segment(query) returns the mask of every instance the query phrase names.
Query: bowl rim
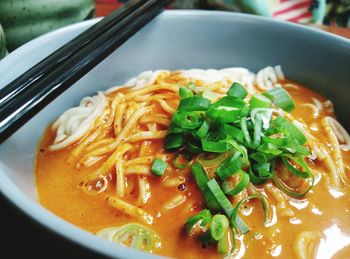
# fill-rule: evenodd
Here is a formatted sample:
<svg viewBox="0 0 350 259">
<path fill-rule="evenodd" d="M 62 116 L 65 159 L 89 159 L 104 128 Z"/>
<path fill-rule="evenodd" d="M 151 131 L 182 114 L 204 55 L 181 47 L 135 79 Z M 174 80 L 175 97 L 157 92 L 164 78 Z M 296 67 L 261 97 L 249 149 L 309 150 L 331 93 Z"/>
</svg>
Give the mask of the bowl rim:
<svg viewBox="0 0 350 259">
<path fill-rule="evenodd" d="M 158 255 L 145 253 L 146 252 L 139 251 L 106 241 L 99 238 L 57 216 L 30 198 L 11 181 L 1 169 L 0 172 L 0 193 L 13 205 L 31 219 L 52 232 L 85 248 L 106 256 L 113 257 L 117 256 L 120 258 L 160 258 Z M 311 35 L 319 36 L 342 44 L 346 47 L 350 48 L 350 39 L 343 37 L 311 27 L 294 23 L 274 20 L 270 18 L 247 14 L 236 13 L 223 11 L 187 10 L 167 10 L 159 16 L 171 17 L 172 16 L 192 16 L 196 17 L 201 16 L 216 18 L 226 16 L 234 16 L 238 18 L 243 22 L 251 21 L 269 23 L 267 24 L 279 25 L 287 29 L 292 28 L 306 32 L 310 32 Z M 15 59 L 20 55 L 24 54 L 33 46 L 44 43 L 46 39 L 64 34 L 70 32 L 88 28 L 103 18 L 96 18 L 89 20 L 80 22 L 67 26 L 61 28 L 45 34 L 23 45 L 15 50 L 2 60 L 0 61 L 0 65 L 3 66 Z"/>
</svg>

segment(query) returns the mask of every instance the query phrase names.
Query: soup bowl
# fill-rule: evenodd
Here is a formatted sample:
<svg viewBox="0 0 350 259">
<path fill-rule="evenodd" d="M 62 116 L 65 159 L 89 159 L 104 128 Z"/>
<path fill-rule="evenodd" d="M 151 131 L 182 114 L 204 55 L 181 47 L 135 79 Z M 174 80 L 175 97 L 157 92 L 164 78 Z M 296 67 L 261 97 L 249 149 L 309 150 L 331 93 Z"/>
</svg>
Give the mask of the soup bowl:
<svg viewBox="0 0 350 259">
<path fill-rule="evenodd" d="M 0 191 L 7 199 L 28 216 L 52 231 L 52 235 L 57 234 L 86 248 L 107 256 L 122 258 L 152 258 L 156 256 L 105 241 L 63 220 L 40 205 L 37 198 L 34 173 L 36 147 L 48 124 L 70 107 L 77 105 L 82 98 L 113 86 L 122 84 L 132 77 L 146 70 L 200 68 L 219 68 L 237 66 L 245 67 L 254 72 L 268 65 L 281 65 L 287 77 L 297 82 L 308 86 L 332 101 L 339 120 L 347 127 L 350 110 L 350 41 L 340 37 L 301 25 L 275 21 L 255 16 L 222 12 L 194 11 L 164 11 L 149 24 L 35 116 L 0 146 Z M 44 35 L 26 44 L 10 54 L 0 62 L 0 89 L 40 60 L 99 20 L 95 19 L 66 27 Z"/>
</svg>

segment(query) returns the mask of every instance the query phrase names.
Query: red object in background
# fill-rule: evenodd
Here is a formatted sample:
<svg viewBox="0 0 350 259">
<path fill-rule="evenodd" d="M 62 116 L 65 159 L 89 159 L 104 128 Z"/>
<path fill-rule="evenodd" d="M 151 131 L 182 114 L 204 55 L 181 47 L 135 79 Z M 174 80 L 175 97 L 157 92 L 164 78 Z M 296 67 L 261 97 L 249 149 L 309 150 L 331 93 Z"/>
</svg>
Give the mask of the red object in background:
<svg viewBox="0 0 350 259">
<path fill-rule="evenodd" d="M 123 5 L 123 3 L 122 3 L 117 0 L 96 0 L 96 16 L 98 17 L 107 15 L 116 9 Z"/>
<path fill-rule="evenodd" d="M 116 9 L 123 5 L 123 3 L 122 3 L 117 0 L 96 0 L 96 16 L 98 17 L 107 15 Z M 319 25 L 309 24 L 308 26 L 319 28 L 319 29 L 333 33 L 350 39 L 350 29 L 348 28 L 342 28 L 334 27 Z"/>
</svg>

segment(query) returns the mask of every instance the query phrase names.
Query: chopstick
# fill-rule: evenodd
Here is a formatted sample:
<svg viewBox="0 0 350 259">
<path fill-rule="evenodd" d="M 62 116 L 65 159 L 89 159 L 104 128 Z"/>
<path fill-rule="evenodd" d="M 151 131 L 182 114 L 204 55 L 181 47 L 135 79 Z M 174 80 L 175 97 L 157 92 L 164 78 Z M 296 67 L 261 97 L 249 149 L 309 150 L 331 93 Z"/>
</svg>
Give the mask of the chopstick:
<svg viewBox="0 0 350 259">
<path fill-rule="evenodd" d="M 121 18 L 113 13 L 114 18 L 118 20 L 111 26 L 106 27 L 99 25 L 94 28 L 104 28 L 104 32 L 98 35 L 92 40 L 83 44 L 79 49 L 74 52 L 69 52 L 69 56 L 57 66 L 46 71 L 51 71 L 43 74 L 39 68 L 37 73 L 41 77 L 30 84 L 30 86 L 23 86 L 19 92 L 12 84 L 12 87 L 16 96 L 9 101 L 4 100 L 0 108 L 0 143 L 5 140 L 26 122 L 49 103 L 83 76 L 117 48 L 121 45 L 152 19 L 171 1 L 157 0 L 149 0 L 147 1 L 135 1 L 132 3 L 141 2 L 127 14 L 123 13 L 125 18 Z M 60 55 L 54 53 L 42 61 L 49 65 L 52 57 L 59 59 Z M 35 74 L 36 66 L 34 66 L 31 73 Z M 25 80 L 20 77 L 13 82 Z M 11 95 L 11 90 L 4 94 Z M 74 39 L 78 45 L 81 41 Z M 39 67 L 43 64 L 40 62 Z"/>
<path fill-rule="evenodd" d="M 97 37 L 119 22 L 130 14 L 147 1 L 145 0 L 137 0 L 130 2 L 126 5 L 118 9 L 110 15 L 106 17 L 76 37 L 43 60 L 6 86 L 0 91 L 0 104 L 4 105 L 10 102 L 14 99 L 26 89 L 30 87 L 41 79 L 49 74 L 71 57 L 72 55 L 91 42 Z"/>
</svg>

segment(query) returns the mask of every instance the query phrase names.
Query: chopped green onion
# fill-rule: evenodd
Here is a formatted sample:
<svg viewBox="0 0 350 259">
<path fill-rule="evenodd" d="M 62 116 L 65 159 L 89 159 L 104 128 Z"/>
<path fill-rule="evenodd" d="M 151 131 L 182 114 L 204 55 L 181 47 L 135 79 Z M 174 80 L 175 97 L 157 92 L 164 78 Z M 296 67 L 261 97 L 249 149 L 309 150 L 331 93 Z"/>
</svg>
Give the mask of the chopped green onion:
<svg viewBox="0 0 350 259">
<path fill-rule="evenodd" d="M 202 232 L 206 232 L 207 229 L 212 217 L 210 212 L 208 209 L 204 209 L 196 215 L 193 216 L 188 218 L 185 224 L 185 229 L 187 234 L 192 235 L 196 230 L 198 227 Z"/>
<path fill-rule="evenodd" d="M 178 154 L 174 156 L 173 163 L 174 167 L 182 169 L 189 165 L 189 159 L 186 155 L 197 155 L 197 162 L 191 166 L 193 176 L 202 194 L 205 204 L 208 209 L 188 219 L 185 225 L 188 233 L 193 233 L 196 228 L 201 230 L 200 240 L 206 244 L 217 244 L 219 253 L 224 256 L 231 254 L 234 243 L 228 238 L 232 230 L 228 228 L 227 217 L 237 233 L 248 233 L 249 228 L 243 219 L 238 215 L 241 206 L 250 199 L 259 199 L 263 205 L 265 225 L 267 222 L 268 206 L 266 198 L 262 195 L 255 194 L 242 200 L 234 208 L 226 195 L 234 196 L 239 194 L 250 184 L 261 184 L 271 179 L 286 194 L 297 197 L 303 197 L 312 187 L 315 180 L 304 158 L 310 154 L 308 147 L 304 145 L 307 139 L 299 128 L 284 117 L 280 116 L 272 120 L 273 109 L 272 104 L 288 112 L 295 108 L 295 104 L 289 93 L 282 88 L 278 87 L 261 94 L 256 94 L 250 98 L 249 103 L 244 100 L 248 94 L 247 90 L 238 83 L 233 83 L 227 92 L 227 96 L 219 99 L 220 95 L 208 90 L 201 93 L 194 83 L 190 83 L 185 87 L 179 87 L 180 103 L 177 110 L 174 114 L 164 144 L 167 150 L 177 149 Z M 275 161 L 280 161 L 285 168 L 297 177 L 307 179 L 308 186 L 304 185 L 295 189 L 291 188 L 279 178 L 275 171 Z M 211 218 L 211 213 L 225 211 L 226 216 L 218 214 Z M 208 174 L 206 170 L 211 173 L 215 172 L 220 181 L 220 185 L 212 174 Z"/>
<path fill-rule="evenodd" d="M 268 161 L 267 157 L 264 153 L 260 152 L 254 152 L 250 154 L 249 157 L 249 158 L 254 160 L 260 164 L 262 163 L 266 163 Z"/>
<path fill-rule="evenodd" d="M 205 139 L 202 139 L 201 141 L 202 145 L 202 149 L 207 152 L 219 153 L 223 153 L 231 149 L 232 149 L 232 145 L 231 145 L 228 143 L 223 141 L 221 142 L 210 141 Z"/>
<path fill-rule="evenodd" d="M 295 190 L 293 190 L 283 182 L 275 175 L 274 174 L 273 179 L 278 188 L 288 195 L 290 196 L 299 198 L 304 196 L 310 191 L 314 184 L 314 178 L 312 175 L 312 181 L 308 188 L 304 191 L 303 192 L 299 192 Z"/>
<path fill-rule="evenodd" d="M 232 217 L 233 210 L 233 207 L 231 203 L 228 199 L 223 192 L 215 179 L 213 179 L 206 183 L 211 193 L 214 197 L 217 202 L 225 212 L 229 219 L 230 218 Z M 241 233 L 245 233 L 249 231 L 249 229 L 247 225 L 242 218 L 241 218 L 237 215 L 235 220 L 237 221 L 235 222 L 239 229 Z"/>
<path fill-rule="evenodd" d="M 234 139 L 242 143 L 244 138 L 244 135 L 242 131 L 238 128 L 230 125 L 226 123 L 222 123 L 220 129 L 221 132 L 226 135 L 230 136 Z"/>
<path fill-rule="evenodd" d="M 302 178 L 306 178 L 310 175 L 307 174 L 309 173 L 303 172 L 295 168 L 288 160 L 288 159 L 282 156 L 281 158 L 286 168 L 295 175 Z"/>
<path fill-rule="evenodd" d="M 244 234 L 248 232 L 249 232 L 250 229 L 249 228 L 245 221 L 238 215 L 236 215 L 235 218 L 235 223 L 236 223 L 235 227 L 238 232 L 242 234 Z M 231 219 L 231 225 L 234 220 Z"/>
<path fill-rule="evenodd" d="M 214 240 L 218 241 L 223 238 L 229 225 L 229 222 L 226 216 L 225 215 L 217 214 L 215 215 L 214 215 L 211 221 L 210 226 L 211 235 Z"/>
<path fill-rule="evenodd" d="M 153 252 L 161 247 L 161 239 L 159 235 L 154 231 L 149 228 L 137 223 L 126 224 L 118 227 L 111 227 L 105 228 L 97 232 L 96 235 L 105 239 L 109 241 L 125 245 L 130 247 L 136 249 L 149 252 Z"/>
<path fill-rule="evenodd" d="M 168 166 L 168 164 L 164 161 L 160 159 L 155 159 L 153 162 L 152 166 L 151 167 L 151 172 L 156 175 L 159 176 L 165 175 L 164 174 L 164 173 Z"/>
<path fill-rule="evenodd" d="M 187 88 L 182 86 L 180 86 L 179 90 L 179 94 L 181 98 L 181 99 L 185 99 L 186 98 L 191 97 L 193 96 L 193 92 Z"/>
<path fill-rule="evenodd" d="M 266 179 L 262 179 L 258 176 L 256 176 L 252 169 L 253 168 L 249 168 L 248 173 L 250 180 L 251 183 L 254 184 L 261 184 L 266 182 L 267 181 Z"/>
<path fill-rule="evenodd" d="M 228 195 L 234 196 L 238 194 L 242 191 L 248 186 L 250 179 L 248 174 L 242 170 L 240 170 L 234 175 L 236 176 L 237 174 L 240 178 L 238 184 L 234 187 L 232 187 L 232 180 L 230 179 L 229 178 L 224 181 L 222 185 L 222 188 L 225 194 Z"/>
<path fill-rule="evenodd" d="M 240 124 L 244 137 L 246 144 L 247 142 L 248 147 L 250 147 L 252 142 L 251 137 L 248 130 L 247 123 L 247 119 L 248 118 L 245 117 L 241 118 L 240 123 Z"/>
<path fill-rule="evenodd" d="M 174 133 L 182 133 L 186 131 L 180 127 L 181 126 L 174 124 L 176 123 L 171 123 L 170 125 L 167 133 L 168 135 Z"/>
<path fill-rule="evenodd" d="M 164 145 L 167 150 L 178 148 L 184 145 L 184 142 L 183 135 L 179 133 L 170 133 L 172 134 L 168 134 L 165 138 L 165 142 Z"/>
<path fill-rule="evenodd" d="M 212 100 L 212 101 L 215 100 L 220 97 L 220 95 L 208 89 L 204 91 L 202 95 L 202 97 Z"/>
<path fill-rule="evenodd" d="M 220 205 L 218 204 L 216 200 L 213 196 L 208 190 L 207 184 L 209 180 L 207 173 L 199 162 L 197 162 L 192 165 L 191 170 L 197 184 L 203 195 L 207 205 L 210 210 L 215 211 L 216 211 L 220 209 Z"/>
<path fill-rule="evenodd" d="M 278 116 L 277 118 L 273 120 L 274 124 L 278 127 L 289 133 L 290 135 L 298 140 L 299 144 L 304 144 L 307 140 L 303 133 L 293 124 L 283 117 L 282 116 Z"/>
<path fill-rule="evenodd" d="M 211 105 L 210 106 L 208 111 L 207 112 L 207 116 L 213 119 L 218 119 L 222 121 L 227 123 L 236 121 L 240 118 L 242 110 L 245 107 L 246 103 L 242 100 L 230 96 L 226 96 Z"/>
<path fill-rule="evenodd" d="M 231 223 L 235 230 L 240 233 L 240 228 L 237 224 L 237 220 L 238 213 L 243 204 L 247 202 L 252 199 L 258 199 L 261 201 L 263 209 L 264 217 L 264 225 L 266 226 L 269 222 L 269 206 L 266 197 L 261 194 L 253 194 L 241 200 L 235 207 L 233 211 L 231 219 Z"/>
<path fill-rule="evenodd" d="M 187 88 L 188 88 L 196 95 L 200 95 L 201 93 L 197 86 L 192 82 L 190 82 L 189 84 L 188 82 Z"/>
<path fill-rule="evenodd" d="M 262 118 L 260 113 L 257 113 L 256 116 L 254 126 L 254 134 L 253 147 L 257 147 L 259 146 L 261 142 L 262 132 Z"/>
<path fill-rule="evenodd" d="M 291 153 L 300 154 L 306 156 L 310 154 L 310 152 L 308 148 L 299 144 L 299 142 L 294 138 L 290 138 L 289 136 L 287 143 L 283 146 L 283 150 L 284 149 Z"/>
<path fill-rule="evenodd" d="M 268 97 L 277 107 L 279 107 L 288 112 L 290 112 L 295 109 L 295 104 L 291 96 L 284 88 L 280 87 L 277 87 L 273 88 L 264 93 L 264 96 Z"/>
<path fill-rule="evenodd" d="M 227 239 L 227 236 L 226 238 L 224 234 L 224 237 L 218 241 L 218 253 L 223 256 L 225 257 L 228 256 L 229 252 L 229 243 Z"/>
<path fill-rule="evenodd" d="M 293 156 L 289 154 L 282 154 L 281 156 L 285 166 L 290 171 L 295 175 L 299 177 L 306 178 L 311 178 L 311 182 L 309 186 L 305 191 L 301 192 L 300 192 L 293 190 L 283 182 L 275 175 L 274 174 L 273 179 L 275 183 L 282 191 L 291 196 L 298 197 L 302 197 L 304 196 L 310 191 L 314 184 L 315 180 L 314 175 L 313 175 L 304 159 L 301 157 Z M 297 169 L 290 164 L 287 159 L 289 159 L 293 161 L 298 165 L 302 167 L 305 171 L 303 172 Z"/>
<path fill-rule="evenodd" d="M 235 141 L 231 139 L 226 139 L 225 141 L 231 145 L 232 145 L 232 147 L 240 153 L 241 153 L 242 157 L 243 166 L 244 165 L 248 165 L 250 164 L 248 156 L 248 152 L 245 146 L 239 144 Z"/>
<path fill-rule="evenodd" d="M 209 167 L 218 166 L 221 162 L 225 160 L 226 156 L 227 153 L 218 154 L 208 153 L 203 153 L 199 155 L 197 159 L 200 164 L 205 167 Z"/>
<path fill-rule="evenodd" d="M 192 172 L 193 175 L 200 190 L 203 192 L 206 190 L 206 185 L 209 180 L 208 176 L 201 164 L 198 162 L 197 162 L 193 164 L 191 168 Z"/>
<path fill-rule="evenodd" d="M 221 178 L 219 179 L 224 180 L 228 177 L 232 175 L 242 168 L 242 162 L 240 158 L 240 154 L 241 153 L 237 152 L 235 154 L 230 156 L 220 164 L 218 168 L 216 170 L 216 174 Z"/>
<path fill-rule="evenodd" d="M 217 202 L 225 212 L 228 217 L 231 217 L 233 209 L 231 202 L 228 199 L 223 192 L 215 179 L 211 179 L 211 180 L 207 182 L 207 186 Z"/>
<path fill-rule="evenodd" d="M 197 128 L 202 124 L 202 120 L 203 120 L 200 115 L 200 113 L 196 112 L 181 111 L 177 111 L 173 116 L 172 121 L 175 125 L 179 125 L 182 128 L 188 130 L 192 130 Z"/>
<path fill-rule="evenodd" d="M 263 144 L 257 148 L 257 152 L 258 151 L 264 155 L 268 161 L 282 154 L 282 152 L 281 150 L 277 148 L 277 146 L 271 143 L 265 143 Z"/>
<path fill-rule="evenodd" d="M 209 107 L 211 102 L 209 101 L 211 100 L 198 96 L 194 96 L 183 99 L 181 99 L 180 102 L 178 109 L 180 111 L 204 111 L 208 110 Z"/>
<path fill-rule="evenodd" d="M 240 118 L 245 117 L 247 117 L 249 114 L 250 110 L 250 106 L 249 104 L 245 104 L 245 105 L 242 109 L 240 114 Z"/>
<path fill-rule="evenodd" d="M 182 169 L 186 168 L 189 164 L 191 159 L 191 156 L 188 154 L 183 154 L 179 153 L 175 155 L 172 162 L 175 168 Z M 181 162 L 180 160 L 185 160 L 185 162 Z"/>
<path fill-rule="evenodd" d="M 186 150 L 187 150 L 192 154 L 198 154 L 203 152 L 203 151 L 200 145 L 202 145 L 191 141 L 190 141 L 186 143 Z"/>
<path fill-rule="evenodd" d="M 209 125 L 209 124 L 205 119 L 202 124 L 199 128 L 195 133 L 195 134 L 199 139 L 200 137 L 200 139 L 205 137 L 209 131 L 210 126 Z"/>
<path fill-rule="evenodd" d="M 250 109 L 253 110 L 255 108 L 269 108 L 271 104 L 271 100 L 268 98 L 260 94 L 256 94 L 252 96 L 250 102 Z"/>
<path fill-rule="evenodd" d="M 228 96 L 230 96 L 241 99 L 244 99 L 248 94 L 247 90 L 240 84 L 236 82 L 234 82 L 231 86 L 227 93 Z"/>
<path fill-rule="evenodd" d="M 226 232 L 223 238 L 218 241 L 218 251 L 220 255 L 224 256 L 224 258 L 231 258 L 232 252 L 234 251 L 235 245 L 235 241 L 232 233 L 230 228 L 227 228 Z"/>
<path fill-rule="evenodd" d="M 313 176 L 308 166 L 304 160 L 302 159 L 304 158 L 299 158 L 299 157 L 288 154 L 282 154 L 281 157 L 282 160 L 287 169 L 295 175 L 299 177 L 306 178 Z M 298 165 L 305 169 L 305 172 L 303 172 L 297 169 L 292 165 L 290 163 L 288 160 L 288 159 L 293 161 L 294 162 Z"/>
<path fill-rule="evenodd" d="M 261 164 L 256 164 L 253 166 L 253 170 L 257 172 L 258 172 L 259 178 L 264 179 L 269 179 L 273 176 L 272 171 L 272 167 L 271 163 L 259 163 Z"/>
<path fill-rule="evenodd" d="M 288 141 L 287 138 L 283 137 L 279 137 L 275 138 L 271 137 L 262 137 L 262 141 L 265 143 L 269 143 L 270 145 L 270 143 L 278 147 L 281 147 L 287 144 Z M 266 135 L 266 132 L 265 133 Z"/>
<path fill-rule="evenodd" d="M 251 110 L 250 116 L 253 123 L 255 123 L 256 117 L 258 113 L 261 116 L 262 122 L 263 123 L 262 126 L 264 130 L 265 130 L 269 129 L 273 111 L 272 108 L 255 108 Z"/>
</svg>

